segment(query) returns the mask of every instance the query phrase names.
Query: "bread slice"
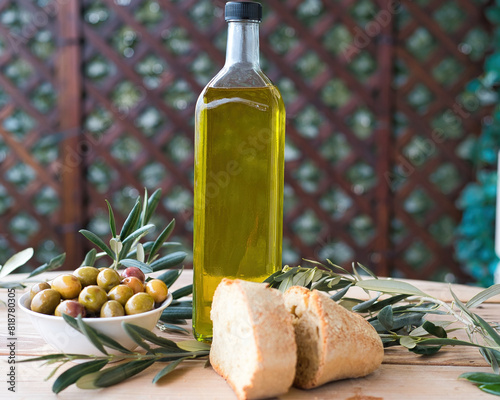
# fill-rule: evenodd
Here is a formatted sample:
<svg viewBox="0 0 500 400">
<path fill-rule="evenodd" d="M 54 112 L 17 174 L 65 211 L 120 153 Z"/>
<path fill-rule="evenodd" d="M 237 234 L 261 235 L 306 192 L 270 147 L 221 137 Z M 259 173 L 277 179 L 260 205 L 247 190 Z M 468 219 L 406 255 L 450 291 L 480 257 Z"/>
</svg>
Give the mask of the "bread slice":
<svg viewBox="0 0 500 400">
<path fill-rule="evenodd" d="M 292 315 L 286 310 L 282 293 L 275 289 L 270 288 L 265 284 L 237 280 L 223 279 L 215 291 L 212 305 L 211 316 L 213 323 L 213 337 L 210 355 L 210 362 L 215 371 L 227 380 L 239 399 L 256 399 L 278 396 L 287 392 L 293 383 L 297 356 Z"/>
<path fill-rule="evenodd" d="M 315 290 L 311 291 L 303 287 L 295 286 L 287 290 L 285 294 L 285 304 L 290 313 L 294 315 L 294 323 L 296 340 L 298 348 L 296 374 L 294 382 L 294 386 L 305 389 L 313 388 L 330 381 L 365 376 L 376 370 L 382 362 L 384 352 L 382 342 L 374 328 L 362 317 L 345 309 L 332 300 L 324 293 Z"/>
</svg>

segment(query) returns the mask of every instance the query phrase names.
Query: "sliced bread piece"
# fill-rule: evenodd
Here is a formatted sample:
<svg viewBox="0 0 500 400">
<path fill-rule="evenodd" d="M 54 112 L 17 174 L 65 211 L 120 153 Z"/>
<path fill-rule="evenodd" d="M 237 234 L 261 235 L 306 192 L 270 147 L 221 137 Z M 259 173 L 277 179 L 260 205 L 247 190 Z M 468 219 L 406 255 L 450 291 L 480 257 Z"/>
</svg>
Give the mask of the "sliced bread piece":
<svg viewBox="0 0 500 400">
<path fill-rule="evenodd" d="M 374 328 L 364 319 L 360 316 L 347 310 L 332 300 L 324 293 L 315 290 L 311 291 L 302 287 L 294 286 L 285 292 L 285 304 L 290 313 L 294 315 L 294 322 L 296 341 L 298 348 L 296 374 L 294 382 L 294 386 L 305 389 L 313 388 L 330 381 L 365 376 L 376 370 L 382 362 L 384 352 L 382 342 Z"/>
<path fill-rule="evenodd" d="M 293 383 L 297 358 L 292 315 L 286 310 L 282 293 L 275 289 L 270 288 L 265 284 L 237 280 L 223 279 L 215 291 L 212 305 L 211 316 L 213 323 L 213 337 L 210 355 L 210 362 L 215 371 L 227 380 L 239 399 L 256 399 L 278 396 L 287 392 Z"/>
</svg>

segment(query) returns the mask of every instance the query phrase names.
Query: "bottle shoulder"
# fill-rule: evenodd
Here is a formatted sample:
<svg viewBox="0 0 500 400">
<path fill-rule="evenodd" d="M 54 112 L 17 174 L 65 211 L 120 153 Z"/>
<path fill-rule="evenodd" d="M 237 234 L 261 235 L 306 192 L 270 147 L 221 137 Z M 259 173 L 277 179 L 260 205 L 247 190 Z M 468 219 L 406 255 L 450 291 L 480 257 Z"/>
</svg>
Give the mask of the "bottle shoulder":
<svg viewBox="0 0 500 400">
<path fill-rule="evenodd" d="M 271 81 L 258 66 L 248 63 L 236 63 L 229 66 L 224 66 L 214 78 L 208 83 L 207 87 L 220 88 L 234 88 L 257 87 L 261 87 L 274 86 Z"/>
</svg>

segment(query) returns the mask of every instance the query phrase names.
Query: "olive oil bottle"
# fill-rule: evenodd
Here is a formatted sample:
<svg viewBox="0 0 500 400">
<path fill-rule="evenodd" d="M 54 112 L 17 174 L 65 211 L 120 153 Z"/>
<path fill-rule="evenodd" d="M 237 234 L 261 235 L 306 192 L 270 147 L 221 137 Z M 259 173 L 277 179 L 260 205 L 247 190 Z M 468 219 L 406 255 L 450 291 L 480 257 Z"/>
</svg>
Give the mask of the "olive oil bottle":
<svg viewBox="0 0 500 400">
<path fill-rule="evenodd" d="M 200 95 L 196 106 L 195 125 L 194 232 L 194 257 L 193 330 L 197 340 L 210 341 L 212 336 L 212 326 L 210 312 L 213 295 L 217 286 L 224 277 L 256 281 L 262 281 L 281 267 L 283 206 L 283 186 L 285 111 L 282 99 L 278 90 L 261 70 L 259 64 L 259 24 L 261 20 L 262 8 L 258 2 L 227 2 L 226 7 L 226 19 L 229 23 L 228 40 L 225 66 L 207 86 Z"/>
</svg>

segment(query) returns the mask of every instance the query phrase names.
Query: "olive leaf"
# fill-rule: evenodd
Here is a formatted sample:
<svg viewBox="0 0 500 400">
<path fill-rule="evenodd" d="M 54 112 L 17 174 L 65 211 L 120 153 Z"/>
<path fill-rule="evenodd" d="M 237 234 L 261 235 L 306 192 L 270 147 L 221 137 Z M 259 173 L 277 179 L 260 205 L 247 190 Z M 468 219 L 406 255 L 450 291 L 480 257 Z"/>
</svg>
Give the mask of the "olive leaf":
<svg viewBox="0 0 500 400">
<path fill-rule="evenodd" d="M 155 211 L 159 203 L 161 197 L 162 189 L 158 189 L 149 197 L 148 201 L 147 210 L 143 223 L 146 224 L 148 223 Z"/>
<path fill-rule="evenodd" d="M 495 284 L 486 289 L 485 289 L 477 294 L 466 303 L 466 307 L 469 308 L 473 308 L 478 306 L 487 300 L 494 296 L 499 295 L 500 295 L 500 284 Z"/>
<path fill-rule="evenodd" d="M 289 270 L 273 279 L 277 282 L 281 282 L 289 277 L 293 277 L 294 274 L 298 271 L 299 271 L 299 267 L 292 267 L 294 268 L 290 268 Z"/>
<path fill-rule="evenodd" d="M 111 257 L 112 259 L 116 259 L 116 257 L 113 251 L 94 233 L 84 229 L 81 229 L 79 232 L 83 235 L 90 241 Z"/>
<path fill-rule="evenodd" d="M 96 255 L 97 253 L 95 249 L 96 248 L 92 248 L 86 255 L 83 262 L 82 262 L 81 266 L 88 266 L 93 267 L 95 263 L 96 259 Z"/>
<path fill-rule="evenodd" d="M 385 293 L 389 293 L 409 295 L 423 296 L 427 296 L 425 293 L 418 289 L 414 286 L 408 283 L 400 281 L 394 280 L 370 279 L 372 280 L 364 280 L 356 282 L 356 286 L 360 287 L 367 290 L 377 291 Z"/>
<path fill-rule="evenodd" d="M 153 378 L 152 383 L 157 383 L 161 378 L 165 376 L 172 371 L 183 361 L 190 358 L 194 358 L 194 356 L 189 356 L 191 357 L 184 357 L 171 362 L 156 374 L 157 375 Z"/>
<path fill-rule="evenodd" d="M 161 332 L 165 331 L 173 333 L 179 333 L 185 335 L 191 335 L 191 334 L 188 330 L 181 327 L 177 325 L 166 323 L 161 322 L 157 323 L 158 330 L 163 331 Z"/>
<path fill-rule="evenodd" d="M 34 249 L 30 247 L 19 252 L 11 256 L 0 269 L 0 280 L 11 273 L 18 268 L 22 266 L 31 259 L 34 253 Z"/>
<path fill-rule="evenodd" d="M 141 237 L 145 235 L 155 228 L 155 225 L 151 224 L 149 224 L 139 228 L 133 232 L 129 234 L 126 238 L 122 240 L 123 245 L 130 243 L 131 243 L 136 239 Z"/>
<path fill-rule="evenodd" d="M 148 261 L 148 262 L 152 261 L 153 258 L 158 252 L 161 248 L 163 244 L 168 238 L 171 234 L 175 226 L 175 219 L 172 219 L 172 220 L 168 225 L 162 232 L 155 241 L 153 245 L 149 254 Z"/>
<path fill-rule="evenodd" d="M 106 335 L 93 328 L 82 320 L 81 324 L 85 324 L 88 331 L 92 331 L 95 336 L 97 336 L 98 340 L 108 347 L 126 354 L 132 354 L 132 352 L 124 347 L 119 343 L 113 339 Z M 76 319 L 66 314 L 62 315 L 66 323 L 67 323 L 76 330 L 81 333 L 84 334 L 79 325 Z"/>
<path fill-rule="evenodd" d="M 138 332 L 131 327 L 131 324 L 126 323 L 122 321 L 122 326 L 125 331 L 130 338 L 138 345 L 148 351 L 152 348 L 146 343 Z"/>
<path fill-rule="evenodd" d="M 38 275 L 44 272 L 53 270 L 58 268 L 63 265 L 64 262 L 66 257 L 66 253 L 63 253 L 58 255 L 53 258 L 47 263 L 44 264 L 40 266 L 34 270 L 29 274 L 28 278 Z"/>
<path fill-rule="evenodd" d="M 174 300 L 180 298 L 187 296 L 191 294 L 193 290 L 193 286 L 194 285 L 190 284 L 174 291 L 172 294 Z"/>
<path fill-rule="evenodd" d="M 461 379 L 465 379 L 473 383 L 478 384 L 500 384 L 500 375 L 492 373 L 480 372 L 469 372 L 467 373 L 463 373 L 457 378 Z"/>
<path fill-rule="evenodd" d="M 377 296 L 369 300 L 363 302 L 354 306 L 351 310 L 360 313 L 365 312 L 378 300 L 381 295 L 381 293 L 378 293 Z"/>
<path fill-rule="evenodd" d="M 142 339 L 146 340 L 152 343 L 163 347 L 173 352 L 184 352 L 184 350 L 180 349 L 174 341 L 158 336 L 149 330 L 129 323 L 122 322 L 122 325 L 131 338 L 130 332 L 131 333 L 138 336 Z M 146 349 L 150 351 L 150 348 Z"/>
<path fill-rule="evenodd" d="M 480 384 L 479 389 L 487 393 L 495 395 L 500 396 L 500 384 L 489 384 L 485 385 L 481 385 Z"/>
<path fill-rule="evenodd" d="M 151 267 L 154 272 L 169 268 L 176 266 L 186 259 L 187 253 L 182 251 L 178 251 L 165 256 L 160 258 L 156 260 L 150 264 Z"/>
<path fill-rule="evenodd" d="M 107 355 L 108 354 L 99 338 L 94 329 L 92 329 L 89 325 L 84 323 L 80 314 L 76 319 L 79 328 L 81 333 L 85 335 L 85 336 L 98 350 Z"/>
<path fill-rule="evenodd" d="M 164 310 L 163 311 L 160 319 L 163 321 L 170 321 L 178 319 L 191 319 L 192 317 L 192 307 L 168 307 Z"/>
<path fill-rule="evenodd" d="M 127 217 L 123 225 L 122 229 L 120 233 L 120 240 L 123 242 L 129 235 L 131 233 L 135 230 L 138 221 L 139 221 L 141 209 L 140 196 L 136 201 L 136 202 L 133 208 Z"/>
<path fill-rule="evenodd" d="M 109 203 L 107 199 L 105 201 L 107 205 L 108 209 L 109 217 L 109 224 L 113 239 L 114 238 L 117 236 L 116 230 L 116 226 L 114 214 L 110 203 Z"/>
<path fill-rule="evenodd" d="M 393 329 L 394 325 L 394 319 L 393 310 L 391 305 L 387 305 L 378 313 L 377 318 L 378 322 L 384 327 L 386 331 L 390 331 Z"/>
<path fill-rule="evenodd" d="M 445 329 L 441 326 L 436 325 L 433 323 L 429 321 L 425 321 L 423 325 L 422 324 L 422 328 L 430 334 L 435 336 L 439 338 L 447 338 L 447 334 Z"/>
<path fill-rule="evenodd" d="M 361 263 L 357 262 L 358 267 L 360 268 L 366 273 L 370 276 L 375 279 L 379 279 L 372 271 L 363 265 Z"/>
<path fill-rule="evenodd" d="M 91 385 L 90 388 L 102 388 L 112 386 L 125 380 L 141 372 L 151 366 L 156 361 L 152 360 L 135 360 L 126 363 L 92 373 L 77 380 L 76 385 L 81 388 L 88 388 L 82 385 L 84 383 Z M 88 381 L 81 381 L 84 377 L 88 377 Z"/>
<path fill-rule="evenodd" d="M 330 297 L 331 299 L 335 301 L 339 301 L 342 297 L 344 297 L 347 292 L 352 285 L 351 283 L 347 285 L 347 286 L 340 290 Z"/>
<path fill-rule="evenodd" d="M 60 392 L 76 382 L 79 378 L 90 373 L 96 372 L 102 369 L 105 365 L 109 364 L 107 360 L 96 360 L 83 363 L 70 368 L 61 374 L 54 382 L 52 387 L 52 391 L 56 394 L 60 393 Z"/>
</svg>

